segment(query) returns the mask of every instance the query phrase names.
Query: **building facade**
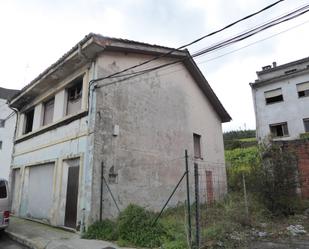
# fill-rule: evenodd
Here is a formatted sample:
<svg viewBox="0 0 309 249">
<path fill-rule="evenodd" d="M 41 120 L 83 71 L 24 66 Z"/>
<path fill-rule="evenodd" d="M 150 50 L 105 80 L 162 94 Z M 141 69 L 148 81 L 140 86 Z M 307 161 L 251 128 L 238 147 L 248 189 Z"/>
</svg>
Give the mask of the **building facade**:
<svg viewBox="0 0 309 249">
<path fill-rule="evenodd" d="M 299 189 L 296 191 L 304 198 L 309 198 L 309 143 L 308 141 L 309 127 L 309 57 L 278 66 L 274 62 L 272 66 L 264 66 L 262 70 L 257 72 L 258 79 L 251 85 L 256 118 L 256 127 L 257 137 L 259 141 L 270 138 L 274 141 L 276 141 L 284 148 L 292 149 L 296 153 L 298 164 L 298 175 Z"/>
<path fill-rule="evenodd" d="M 14 95 L 18 93 L 18 90 L 15 90 L 3 88 L 0 87 L 0 178 L 9 179 L 9 175 L 12 156 L 13 144 L 13 139 L 15 130 L 16 122 L 16 115 L 14 111 L 8 106 L 8 100 Z"/>
<path fill-rule="evenodd" d="M 67 53 L 30 83 L 14 98 L 10 101 L 10 106 L 19 110 L 13 159 L 11 183 L 13 194 L 12 210 L 18 216 L 41 220 L 53 225 L 68 227 L 79 230 L 99 219 L 99 217 L 114 217 L 131 202 L 156 211 L 160 209 L 184 171 L 184 150 L 188 149 L 192 162 L 202 162 L 216 179 L 220 179 L 220 188 L 226 190 L 226 177 L 221 123 L 230 121 L 230 117 L 214 93 L 187 51 L 175 51 L 167 56 L 165 54 L 171 51 L 169 48 L 126 40 L 110 38 L 90 33 Z M 169 205 L 173 205 L 185 200 L 185 189 L 180 189 Z M 120 75 L 115 73 L 144 62 L 155 57 L 158 59 L 139 67 L 127 70 Z M 148 69 L 170 63 L 174 65 L 163 70 L 150 70 Z M 218 196 L 216 187 L 213 195 Z"/>
<path fill-rule="evenodd" d="M 274 62 L 272 66 L 267 66 L 262 68 L 263 70 L 257 72 L 258 79 L 253 83 L 251 84 L 256 120 L 257 139 L 261 140 L 270 135 L 276 140 L 291 140 L 300 138 L 301 134 L 309 132 L 309 57 L 278 66 Z"/>
</svg>

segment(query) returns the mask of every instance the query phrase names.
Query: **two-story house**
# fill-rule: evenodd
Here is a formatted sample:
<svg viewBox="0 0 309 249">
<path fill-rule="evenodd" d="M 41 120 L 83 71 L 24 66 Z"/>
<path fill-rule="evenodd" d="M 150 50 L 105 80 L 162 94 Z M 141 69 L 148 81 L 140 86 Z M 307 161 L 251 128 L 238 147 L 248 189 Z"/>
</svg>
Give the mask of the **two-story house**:
<svg viewBox="0 0 309 249">
<path fill-rule="evenodd" d="M 111 38 L 91 33 L 25 87 L 11 100 L 10 105 L 19 110 L 13 159 L 11 184 L 13 193 L 12 211 L 18 216 L 41 220 L 53 225 L 81 229 L 95 221 L 101 217 L 114 217 L 118 214 L 117 205 L 121 211 L 131 202 L 158 211 L 162 206 L 184 172 L 184 150 L 188 150 L 193 161 L 207 163 L 206 169 L 220 184 L 219 189 L 226 189 L 226 179 L 223 142 L 221 124 L 231 119 L 188 52 L 184 50 L 171 50 L 170 48 L 127 40 Z M 181 187 L 169 204 L 174 205 L 185 199 L 185 189 Z M 145 62 L 156 57 L 154 61 L 113 76 L 114 73 Z M 152 68 L 173 62 L 170 66 L 155 70 Z M 214 195 L 218 194 L 215 186 Z"/>
<path fill-rule="evenodd" d="M 258 79 L 254 83 L 250 83 L 253 98 L 256 120 L 256 129 L 258 141 L 262 141 L 271 137 L 275 141 L 279 141 L 288 146 L 292 146 L 296 151 L 298 158 L 298 165 L 301 188 L 301 193 L 303 197 L 309 198 L 309 144 L 307 140 L 300 139 L 309 132 L 309 57 L 308 57 L 278 66 L 275 62 L 271 65 L 263 67 L 262 70 L 257 72 Z"/>
<path fill-rule="evenodd" d="M 9 177 L 10 168 L 12 156 L 13 144 L 13 138 L 15 130 L 16 124 L 16 114 L 8 105 L 8 99 L 17 94 L 18 90 L 7 89 L 0 87 L 0 178 L 8 179 Z"/>
</svg>

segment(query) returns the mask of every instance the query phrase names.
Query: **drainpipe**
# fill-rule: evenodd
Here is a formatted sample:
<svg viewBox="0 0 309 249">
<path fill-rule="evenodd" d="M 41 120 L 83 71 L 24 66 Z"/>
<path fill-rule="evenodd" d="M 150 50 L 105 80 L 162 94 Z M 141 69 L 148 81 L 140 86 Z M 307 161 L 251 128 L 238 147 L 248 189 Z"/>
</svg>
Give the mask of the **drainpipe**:
<svg viewBox="0 0 309 249">
<path fill-rule="evenodd" d="M 102 161 L 101 166 L 101 172 L 100 187 L 100 219 L 99 219 L 101 223 L 102 219 L 103 205 L 103 182 L 104 174 L 103 176 L 104 172 L 104 164 Z"/>
<path fill-rule="evenodd" d="M 9 176 L 9 186 L 10 192 L 12 189 L 12 166 L 15 150 L 15 141 L 17 134 L 16 136 L 17 130 L 17 126 L 19 118 L 18 111 L 17 109 L 10 106 L 8 102 L 7 103 L 9 108 L 15 112 L 16 119 L 15 124 L 14 132 L 13 137 L 13 145 L 11 157 L 10 173 Z M 9 203 L 10 207 L 12 207 L 12 199 L 11 197 Z"/>
</svg>

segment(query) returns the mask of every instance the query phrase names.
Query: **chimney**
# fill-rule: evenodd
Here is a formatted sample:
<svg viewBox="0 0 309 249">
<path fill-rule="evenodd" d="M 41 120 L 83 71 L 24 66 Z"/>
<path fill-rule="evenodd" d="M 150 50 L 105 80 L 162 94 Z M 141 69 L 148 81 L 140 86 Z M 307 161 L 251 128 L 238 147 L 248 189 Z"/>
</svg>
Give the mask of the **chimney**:
<svg viewBox="0 0 309 249">
<path fill-rule="evenodd" d="M 262 72 L 263 71 L 271 69 L 271 65 L 266 65 L 268 66 L 263 66 L 262 68 Z"/>
<path fill-rule="evenodd" d="M 273 64 L 273 68 L 275 68 L 277 66 L 277 62 L 274 61 L 272 64 Z"/>
</svg>

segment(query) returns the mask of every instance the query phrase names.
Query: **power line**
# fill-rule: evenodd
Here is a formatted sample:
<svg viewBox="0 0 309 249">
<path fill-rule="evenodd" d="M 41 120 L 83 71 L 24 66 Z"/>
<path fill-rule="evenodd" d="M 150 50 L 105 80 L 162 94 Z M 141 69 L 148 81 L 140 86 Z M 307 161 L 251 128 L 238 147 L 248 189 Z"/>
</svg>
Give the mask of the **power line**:
<svg viewBox="0 0 309 249">
<path fill-rule="evenodd" d="M 287 32 L 308 23 L 309 21 L 309 20 L 306 21 L 300 24 L 294 26 L 288 29 L 282 31 L 273 35 L 267 37 L 256 41 L 239 48 L 228 52 L 218 56 L 211 58 L 210 59 L 199 62 L 197 62 L 197 64 L 201 64 L 217 59 L 227 55 L 230 54 L 234 53 L 250 46 L 254 45 L 258 43 L 272 38 L 279 35 Z"/>
<path fill-rule="evenodd" d="M 209 47 L 203 49 L 191 55 L 191 57 L 185 57 L 168 63 L 162 64 L 158 66 L 149 68 L 142 70 L 125 74 L 118 75 L 112 76 L 108 76 L 95 80 L 97 81 L 109 78 L 117 78 L 126 76 L 130 76 L 130 78 L 137 76 L 156 70 L 169 66 L 182 62 L 191 58 L 198 57 L 205 54 L 225 47 L 248 38 L 254 35 L 272 27 L 282 23 L 293 19 L 308 12 L 309 10 L 309 5 L 305 5 L 291 12 L 269 22 L 236 36 L 215 44 Z M 119 81 L 114 82 L 107 84 L 114 84 Z M 124 78 L 120 81 L 126 80 L 128 78 Z"/>
<path fill-rule="evenodd" d="M 252 29 L 237 36 L 216 44 L 209 47 L 201 50 L 193 54 L 192 57 L 196 57 L 214 50 L 225 47 L 236 42 L 243 40 L 265 30 L 277 25 L 288 21 L 306 13 L 309 11 L 309 5 L 300 8 L 281 17 L 262 25 L 258 27 Z"/>
<path fill-rule="evenodd" d="M 279 35 L 287 32 L 294 29 L 306 24 L 309 22 L 309 20 L 294 26 L 288 29 L 282 31 L 275 34 L 262 39 L 256 41 L 239 48 L 228 52 L 212 58 L 199 62 L 195 62 L 198 64 L 203 64 L 210 61 L 223 57 L 227 55 L 231 54 L 248 47 L 254 45 L 258 43 L 272 38 Z M 178 72 L 182 70 L 183 69 L 178 69 L 173 71 L 172 71 L 162 74 L 160 74 L 161 76 L 170 74 Z M 170 68 L 167 65 L 164 69 L 165 70 Z"/>
<path fill-rule="evenodd" d="M 153 58 L 141 63 L 124 69 L 115 73 L 111 74 L 107 76 L 92 80 L 91 83 L 102 80 L 114 77 L 115 76 L 128 71 L 147 64 L 160 58 L 165 57 L 168 55 L 172 54 L 173 52 L 178 51 L 182 49 L 192 45 L 208 37 L 212 36 L 229 28 L 239 23 L 259 14 L 271 8 L 284 1 L 286 0 L 279 0 L 257 11 L 227 25 L 222 28 L 219 29 L 201 37 L 193 41 L 174 49 L 171 49 L 170 51 L 159 56 L 153 57 Z"/>
</svg>

